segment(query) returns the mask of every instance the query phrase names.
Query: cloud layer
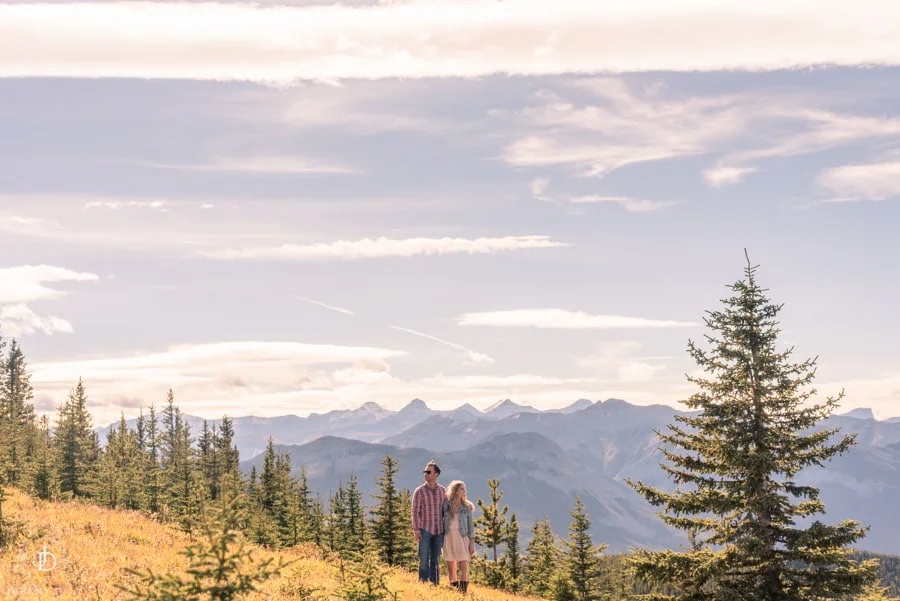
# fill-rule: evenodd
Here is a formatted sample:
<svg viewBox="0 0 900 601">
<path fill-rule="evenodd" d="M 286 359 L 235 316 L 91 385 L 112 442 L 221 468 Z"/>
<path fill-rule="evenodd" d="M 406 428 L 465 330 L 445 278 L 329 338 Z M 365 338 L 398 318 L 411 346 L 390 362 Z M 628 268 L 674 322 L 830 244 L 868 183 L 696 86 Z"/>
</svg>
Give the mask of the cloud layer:
<svg viewBox="0 0 900 601">
<path fill-rule="evenodd" d="M 337 5 L 304 7 L 158 2 L 115 2 L 0 5 L 0 38 L 15 54 L 0 63 L 0 76 L 130 77 L 241 80 L 282 84 L 300 79 L 327 80 L 354 78 L 475 77 L 498 73 L 534 75 L 569 73 L 786 69 L 823 65 L 900 64 L 900 4 L 892 0 L 861 0 L 853 4 L 840 0 L 761 0 L 751 3 L 649 0 L 613 4 L 591 0 L 515 0 L 495 1 L 411 0 L 361 8 Z"/>
<path fill-rule="evenodd" d="M 592 315 L 582 311 L 574 311 L 552 308 L 524 309 L 465 313 L 457 318 L 458 324 L 464 326 L 527 327 L 565 329 L 605 329 L 690 327 L 700 325 L 696 323 L 670 320 L 659 320 L 609 315 Z"/>
<path fill-rule="evenodd" d="M 207 258 L 225 260 L 290 260 L 297 261 L 352 260 L 423 255 L 437 255 L 461 253 L 479 254 L 526 249 L 539 249 L 570 246 L 569 244 L 550 240 L 549 236 L 529 235 L 498 238 L 424 238 L 392 239 L 384 237 L 352 241 L 342 240 L 329 243 L 318 243 L 305 245 L 291 244 L 261 247 L 231 248 L 199 252 Z"/>
</svg>

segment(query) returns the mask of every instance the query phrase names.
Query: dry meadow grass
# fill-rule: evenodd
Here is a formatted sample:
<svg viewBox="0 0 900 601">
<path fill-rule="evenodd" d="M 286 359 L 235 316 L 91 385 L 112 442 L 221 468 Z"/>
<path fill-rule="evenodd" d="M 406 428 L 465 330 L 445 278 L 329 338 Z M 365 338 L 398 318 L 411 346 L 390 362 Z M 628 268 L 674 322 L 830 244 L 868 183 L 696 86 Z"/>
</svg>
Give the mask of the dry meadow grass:
<svg viewBox="0 0 900 601">
<path fill-rule="evenodd" d="M 125 572 L 126 568 L 149 569 L 158 574 L 183 571 L 187 560 L 178 552 L 190 543 L 186 534 L 148 519 L 136 512 L 114 511 L 79 502 L 53 503 L 31 498 L 17 491 L 9 490 L 3 515 L 24 522 L 24 534 L 13 547 L 0 554 L 0 598 L 4 601 L 42 601 L 53 599 L 72 601 L 107 601 L 128 599 L 128 595 L 116 588 L 115 583 L 130 587 L 136 585 L 136 578 Z M 323 561 L 316 549 L 305 547 L 275 552 L 252 546 L 257 561 L 280 556 L 296 562 L 260 586 L 263 591 L 249 595 L 247 601 L 330 601 L 340 599 L 339 571 L 336 565 Z M 418 584 L 415 574 L 397 572 L 388 577 L 388 586 L 403 601 L 462 601 L 463 596 L 447 587 L 445 578 L 440 588 Z M 524 601 L 528 598 L 470 585 L 468 597 L 469 601 Z M 37 570 L 38 555 L 44 547 L 57 558 L 57 567 L 48 571 Z"/>
</svg>

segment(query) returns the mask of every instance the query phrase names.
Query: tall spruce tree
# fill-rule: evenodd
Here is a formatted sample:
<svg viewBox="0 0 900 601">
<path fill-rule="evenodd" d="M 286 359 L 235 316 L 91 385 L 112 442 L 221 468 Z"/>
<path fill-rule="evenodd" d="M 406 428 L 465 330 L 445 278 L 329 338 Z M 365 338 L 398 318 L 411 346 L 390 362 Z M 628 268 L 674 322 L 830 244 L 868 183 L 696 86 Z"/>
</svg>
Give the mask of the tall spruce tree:
<svg viewBox="0 0 900 601">
<path fill-rule="evenodd" d="M 53 450 L 49 419 L 46 415 L 42 415 L 38 422 L 38 432 L 35 441 L 35 458 L 33 484 L 32 486 L 35 496 L 44 500 L 49 500 L 57 496 L 58 488 L 54 471 Z"/>
<path fill-rule="evenodd" d="M 569 529 L 569 538 L 566 544 L 567 549 L 566 564 L 569 578 L 578 601 L 593 601 L 604 597 L 604 591 L 600 590 L 601 563 L 600 554 L 608 545 L 603 544 L 594 546 L 590 532 L 591 521 L 587 515 L 581 497 L 577 495 L 571 512 L 572 520 Z"/>
<path fill-rule="evenodd" d="M 366 531 L 365 510 L 357 476 L 351 472 L 346 490 L 345 500 L 346 514 L 346 528 L 344 536 L 347 548 L 352 549 L 358 549 L 362 548 Z"/>
<path fill-rule="evenodd" d="M 389 566 L 396 566 L 401 564 L 401 559 L 411 543 L 412 537 L 403 520 L 403 515 L 407 509 L 401 502 L 400 493 L 397 488 L 395 479 L 399 469 L 398 461 L 389 454 L 382 459 L 382 473 L 377 479 L 378 493 L 374 495 L 376 502 L 373 513 L 372 526 L 372 538 L 381 560 Z"/>
<path fill-rule="evenodd" d="M 87 409 L 87 394 L 83 381 L 80 377 L 78 383 L 60 409 L 54 439 L 60 493 L 67 496 L 84 497 L 94 497 L 97 491 L 97 474 L 99 465 L 100 451 L 98 436 L 93 430 L 91 416 Z"/>
<path fill-rule="evenodd" d="M 219 429 L 219 436 L 216 442 L 220 476 L 221 480 L 219 488 L 222 496 L 229 498 L 238 494 L 242 487 L 243 482 L 239 466 L 239 452 L 234 443 L 235 434 L 232 420 L 226 414 L 222 419 Z"/>
<path fill-rule="evenodd" d="M 0 464 L 5 472 L 0 478 L 9 484 L 29 489 L 33 477 L 32 468 L 34 441 L 36 434 L 35 414 L 32 402 L 33 392 L 23 352 L 14 338 L 8 352 L 2 359 L 2 377 L 0 377 L 0 455 Z"/>
<path fill-rule="evenodd" d="M 515 593 L 521 590 L 523 575 L 523 566 L 519 544 L 519 527 L 515 512 L 512 513 L 505 533 L 506 550 L 503 557 L 504 582 L 505 588 Z"/>
<path fill-rule="evenodd" d="M 548 597 L 550 592 L 552 580 L 560 560 L 560 551 L 550 523 L 546 516 L 541 520 L 535 521 L 531 529 L 532 537 L 526 548 L 526 560 L 524 569 L 527 593 L 541 597 Z"/>
<path fill-rule="evenodd" d="M 152 514 L 159 515 L 162 505 L 162 489 L 163 483 L 160 462 L 160 436 L 155 406 L 151 404 L 146 422 L 146 440 L 145 445 L 146 451 L 143 457 L 143 464 L 145 509 Z"/>
<path fill-rule="evenodd" d="M 844 393 L 816 405 L 810 402 L 814 395 L 815 360 L 791 362 L 792 349 L 780 350 L 777 316 L 783 307 L 769 301 L 748 258 L 744 278 L 729 286 L 733 294 L 722 300 L 724 309 L 707 312 L 705 323 L 712 333 L 705 336 L 712 348 L 706 351 L 689 341 L 689 353 L 706 375 L 687 379 L 700 389 L 683 403 L 696 414 L 678 415 L 666 435 L 657 433 L 664 443 L 664 471 L 674 480 L 675 489 L 669 492 L 637 482 L 627 482 L 654 506 L 664 508 L 659 514 L 665 523 L 694 534 L 694 548 L 682 552 L 641 550 L 632 563 L 638 578 L 676 585 L 680 592 L 675 598 L 697 600 L 793 601 L 844 597 L 855 594 L 875 579 L 875 563 L 852 561 L 848 547 L 863 537 L 867 529 L 851 519 L 831 526 L 816 520 L 801 528 L 796 522 L 825 512 L 817 487 L 797 484 L 795 478 L 806 466 L 819 466 L 855 445 L 855 435 L 845 436 L 833 444 L 828 441 L 839 429 L 813 429 L 837 407 Z M 651 595 L 659 600 L 673 597 Z"/>
</svg>

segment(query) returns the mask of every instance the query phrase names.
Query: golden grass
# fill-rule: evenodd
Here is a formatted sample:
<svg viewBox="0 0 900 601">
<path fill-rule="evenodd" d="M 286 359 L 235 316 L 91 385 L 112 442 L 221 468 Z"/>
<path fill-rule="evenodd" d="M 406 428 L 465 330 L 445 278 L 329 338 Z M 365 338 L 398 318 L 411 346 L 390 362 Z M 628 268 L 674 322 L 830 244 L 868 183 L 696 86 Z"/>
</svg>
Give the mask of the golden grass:
<svg viewBox="0 0 900 601">
<path fill-rule="evenodd" d="M 4 516 L 24 522 L 24 534 L 13 547 L 0 554 L 0 599 L 7 601 L 44 601 L 50 599 L 78 601 L 109 601 L 127 599 L 126 594 L 114 587 L 116 583 L 133 588 L 137 578 L 125 572 L 126 568 L 151 569 L 158 574 L 181 572 L 187 561 L 179 552 L 190 543 L 186 534 L 148 519 L 136 512 L 114 511 L 79 502 L 55 503 L 41 501 L 9 489 L 4 511 Z M 312 598 L 320 601 L 339 599 L 339 573 L 336 566 L 322 560 L 315 548 L 303 547 L 275 552 L 252 546 L 256 560 L 282 557 L 297 561 L 278 576 L 274 576 L 261 586 L 262 591 L 248 596 L 248 601 L 277 601 L 302 599 L 298 592 L 301 588 L 317 589 Z M 404 601 L 462 601 L 463 596 L 447 587 L 446 578 L 439 588 L 420 584 L 414 574 L 397 572 L 388 577 L 388 586 Z M 472 601 L 526 601 L 525 597 L 470 585 L 468 599 Z M 36 567 L 38 554 L 44 547 L 58 559 L 56 569 L 40 572 Z"/>
</svg>

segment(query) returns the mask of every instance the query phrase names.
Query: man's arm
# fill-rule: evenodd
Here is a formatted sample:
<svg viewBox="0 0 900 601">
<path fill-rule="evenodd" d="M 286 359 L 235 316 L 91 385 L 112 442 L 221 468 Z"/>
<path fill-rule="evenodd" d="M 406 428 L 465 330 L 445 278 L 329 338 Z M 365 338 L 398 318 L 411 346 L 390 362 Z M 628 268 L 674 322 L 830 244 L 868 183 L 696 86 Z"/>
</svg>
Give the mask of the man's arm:
<svg viewBox="0 0 900 601">
<path fill-rule="evenodd" d="M 418 543 L 421 538 L 420 530 L 422 526 L 422 512 L 423 510 L 421 490 L 417 489 L 413 494 L 412 503 L 412 524 L 415 538 Z"/>
</svg>

